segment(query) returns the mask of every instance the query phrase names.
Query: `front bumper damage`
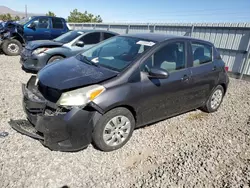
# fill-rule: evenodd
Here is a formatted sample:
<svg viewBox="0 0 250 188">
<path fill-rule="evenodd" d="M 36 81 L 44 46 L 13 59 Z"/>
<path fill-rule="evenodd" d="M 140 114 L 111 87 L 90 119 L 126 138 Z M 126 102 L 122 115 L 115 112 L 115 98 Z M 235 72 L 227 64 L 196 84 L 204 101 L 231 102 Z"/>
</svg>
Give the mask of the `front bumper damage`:
<svg viewBox="0 0 250 188">
<path fill-rule="evenodd" d="M 33 76 L 26 85 L 22 84 L 23 100 L 23 108 L 27 116 L 28 122 L 24 125 L 23 123 L 17 122 L 13 120 L 10 123 L 13 129 L 23 134 L 39 140 L 40 140 L 42 144 L 52 150 L 63 151 L 77 151 L 86 148 L 91 142 L 92 137 L 92 133 L 94 125 L 98 120 L 102 114 L 92 108 L 82 109 L 77 107 L 70 110 L 60 109 L 57 105 L 46 100 L 40 93 L 35 85 L 35 77 Z"/>
</svg>

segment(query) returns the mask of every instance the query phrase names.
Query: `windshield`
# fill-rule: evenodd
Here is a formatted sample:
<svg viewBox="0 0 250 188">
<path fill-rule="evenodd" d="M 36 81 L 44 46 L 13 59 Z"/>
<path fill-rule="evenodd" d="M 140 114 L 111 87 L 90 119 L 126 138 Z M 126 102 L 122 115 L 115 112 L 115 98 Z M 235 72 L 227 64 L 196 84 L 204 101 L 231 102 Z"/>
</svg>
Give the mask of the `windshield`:
<svg viewBox="0 0 250 188">
<path fill-rule="evenodd" d="M 60 36 L 55 39 L 54 40 L 54 41 L 66 44 L 67 43 L 68 43 L 75 39 L 81 35 L 85 33 L 81 31 L 70 31 Z"/>
<path fill-rule="evenodd" d="M 24 25 L 33 18 L 31 17 L 27 18 L 24 18 L 19 21 L 16 22 L 19 24 Z"/>
<path fill-rule="evenodd" d="M 134 60 L 141 54 L 155 44 L 153 41 L 149 41 L 136 38 L 120 36 L 116 36 L 118 37 L 113 37 L 103 42 L 88 50 L 81 54 L 80 55 L 80 56 L 85 58 L 79 58 L 79 60 L 84 61 L 84 60 L 95 64 L 98 65 L 120 72 L 130 65 L 130 63 Z"/>
</svg>

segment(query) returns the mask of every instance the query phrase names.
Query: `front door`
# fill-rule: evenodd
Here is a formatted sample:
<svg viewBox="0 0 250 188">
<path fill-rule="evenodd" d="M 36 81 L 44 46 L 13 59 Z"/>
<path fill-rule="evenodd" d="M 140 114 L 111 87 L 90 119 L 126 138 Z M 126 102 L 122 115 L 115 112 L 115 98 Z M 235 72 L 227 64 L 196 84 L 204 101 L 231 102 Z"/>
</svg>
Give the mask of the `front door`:
<svg viewBox="0 0 250 188">
<path fill-rule="evenodd" d="M 141 99 L 138 111 L 142 112 L 143 123 L 150 123 L 159 120 L 187 111 L 190 107 L 189 101 L 188 99 L 190 92 L 189 86 L 190 82 L 191 73 L 189 68 L 187 68 L 186 51 L 186 43 L 183 41 L 175 41 L 167 44 L 158 50 L 144 62 L 141 65 L 141 85 L 142 83 Z M 169 73 L 169 77 L 165 79 L 153 79 L 148 77 L 148 73 L 151 68 L 160 68 L 165 70 Z"/>
<path fill-rule="evenodd" d="M 84 42 L 84 46 L 82 47 L 76 46 L 74 43 L 72 47 L 73 48 L 71 48 L 74 55 L 84 51 L 90 48 L 96 44 L 100 42 L 101 37 L 101 33 L 99 32 L 92 32 L 94 33 L 90 33 L 85 35 L 78 40 L 78 41 L 82 41 Z M 77 44 L 77 41 L 76 42 Z"/>
<path fill-rule="evenodd" d="M 41 17 L 33 20 L 24 27 L 24 36 L 27 41 L 40 40 L 50 40 L 51 38 L 51 24 L 50 19 L 51 18 Z"/>
</svg>

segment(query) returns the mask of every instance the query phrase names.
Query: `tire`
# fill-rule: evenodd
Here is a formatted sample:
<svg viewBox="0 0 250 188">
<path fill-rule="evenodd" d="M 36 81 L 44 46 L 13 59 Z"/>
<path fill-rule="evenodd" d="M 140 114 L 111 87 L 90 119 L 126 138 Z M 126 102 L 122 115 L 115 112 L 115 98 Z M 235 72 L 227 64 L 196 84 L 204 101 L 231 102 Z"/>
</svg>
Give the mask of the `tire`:
<svg viewBox="0 0 250 188">
<path fill-rule="evenodd" d="M 224 92 L 224 88 L 220 85 L 218 85 L 213 91 L 210 96 L 206 103 L 201 109 L 203 111 L 208 113 L 212 113 L 216 111 L 217 111 L 221 104 L 223 100 L 225 91 Z M 213 98 L 215 97 L 218 96 L 218 99 Z"/>
<path fill-rule="evenodd" d="M 15 39 L 10 39 L 12 40 L 5 40 L 2 45 L 2 49 L 5 54 L 11 56 L 16 56 L 20 54 L 22 50 L 22 45 L 20 41 L 19 43 L 19 41 Z"/>
<path fill-rule="evenodd" d="M 124 146 L 128 141 L 132 135 L 133 131 L 135 127 L 135 120 L 132 114 L 129 110 L 125 108 L 120 107 L 112 110 L 103 115 L 97 123 L 94 129 L 92 137 L 93 143 L 99 150 L 107 152 L 111 151 L 116 150 Z M 117 125 L 113 124 L 116 122 L 113 120 L 118 120 L 118 121 Z M 106 142 L 104 138 L 104 137 L 106 137 Z M 119 144 L 119 139 L 117 138 L 120 138 L 120 142 Z M 119 123 L 119 119 L 121 120 Z"/>
<path fill-rule="evenodd" d="M 47 64 L 49 64 L 59 60 L 64 59 L 64 57 L 57 55 L 58 56 L 53 56 L 48 60 Z"/>
</svg>

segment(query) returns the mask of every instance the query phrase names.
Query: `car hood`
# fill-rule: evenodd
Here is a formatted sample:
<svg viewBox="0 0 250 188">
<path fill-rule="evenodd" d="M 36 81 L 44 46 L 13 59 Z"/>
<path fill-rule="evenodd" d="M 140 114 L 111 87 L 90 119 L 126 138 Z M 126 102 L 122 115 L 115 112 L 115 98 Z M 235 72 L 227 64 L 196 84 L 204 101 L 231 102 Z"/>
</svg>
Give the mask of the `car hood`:
<svg viewBox="0 0 250 188">
<path fill-rule="evenodd" d="M 50 40 L 37 40 L 35 41 L 31 41 L 27 43 L 26 48 L 30 50 L 35 50 L 36 48 L 43 47 L 59 47 L 63 45 L 63 43 L 57 42 Z"/>
<path fill-rule="evenodd" d="M 44 67 L 40 72 L 39 70 L 38 76 L 39 82 L 48 87 L 60 90 L 70 90 L 76 88 L 85 86 L 99 83 L 108 79 L 115 77 L 118 73 L 114 71 L 102 67 L 98 67 L 94 65 L 90 65 L 79 60 L 75 57 L 71 57 L 48 65 Z"/>
</svg>

